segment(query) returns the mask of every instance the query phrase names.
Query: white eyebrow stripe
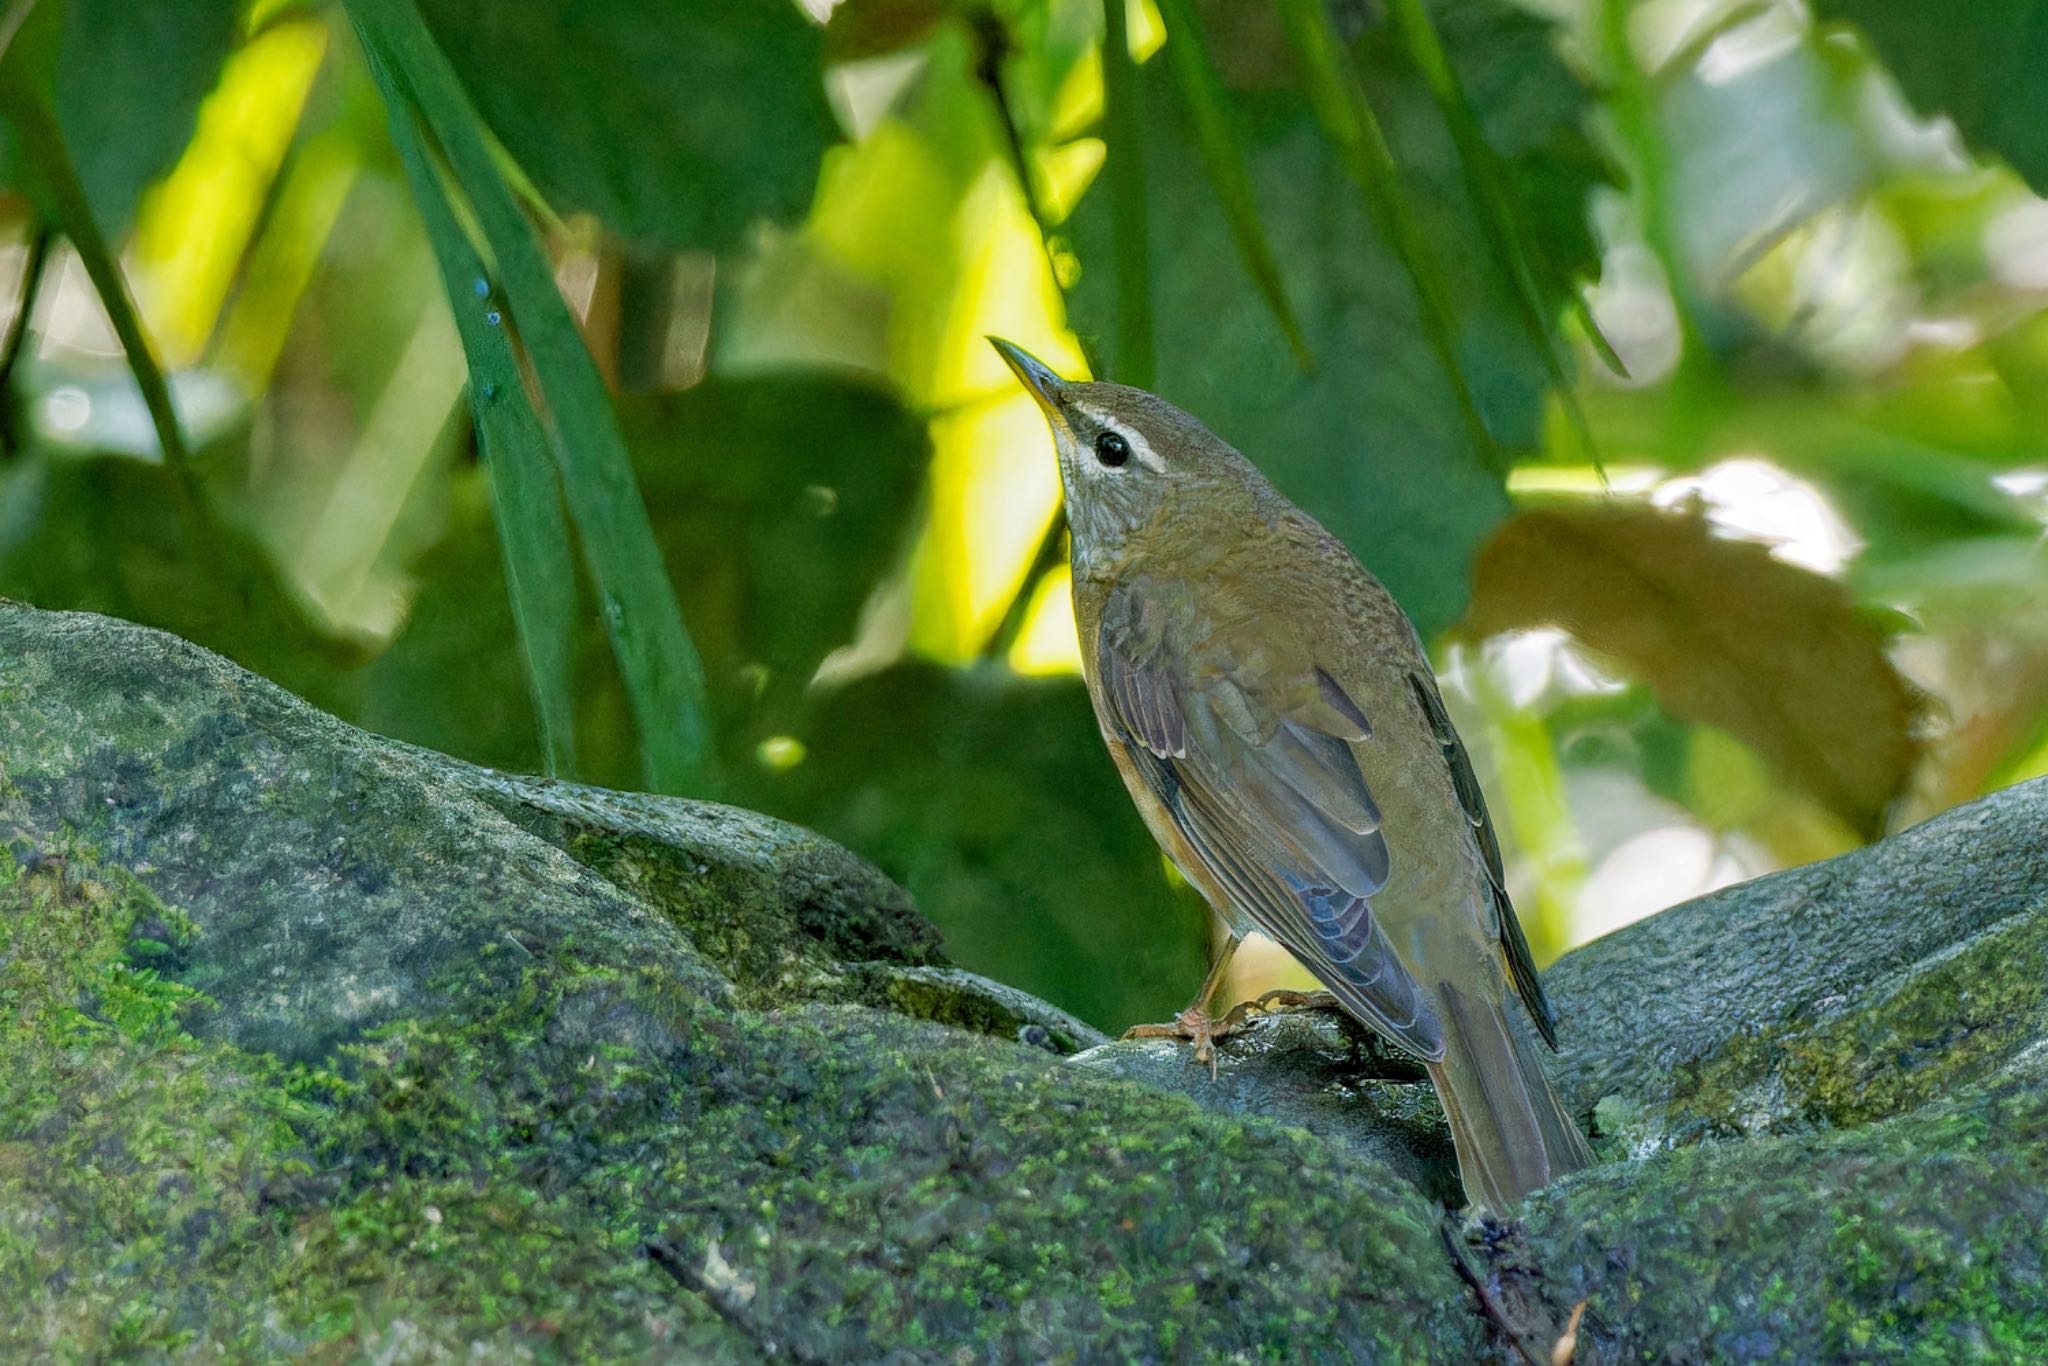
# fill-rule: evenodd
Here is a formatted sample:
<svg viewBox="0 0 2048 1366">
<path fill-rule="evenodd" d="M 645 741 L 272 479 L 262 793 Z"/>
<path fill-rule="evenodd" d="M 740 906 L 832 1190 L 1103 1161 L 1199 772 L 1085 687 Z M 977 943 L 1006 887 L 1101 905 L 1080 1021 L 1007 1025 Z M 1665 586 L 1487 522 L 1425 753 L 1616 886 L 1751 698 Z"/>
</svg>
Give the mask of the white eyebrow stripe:
<svg viewBox="0 0 2048 1366">
<path fill-rule="evenodd" d="M 1162 473 L 1166 471 L 1166 463 L 1149 444 L 1143 436 L 1130 427 L 1088 407 L 1076 404 L 1080 411 L 1099 426 L 1114 431 L 1126 439 L 1134 459 L 1144 467 L 1155 472 Z"/>
<path fill-rule="evenodd" d="M 1130 446 L 1133 456 L 1140 464 L 1153 471 L 1163 473 L 1166 468 L 1165 462 L 1150 446 L 1140 434 L 1124 426 L 1118 425 L 1114 428 L 1125 437 Z"/>
</svg>

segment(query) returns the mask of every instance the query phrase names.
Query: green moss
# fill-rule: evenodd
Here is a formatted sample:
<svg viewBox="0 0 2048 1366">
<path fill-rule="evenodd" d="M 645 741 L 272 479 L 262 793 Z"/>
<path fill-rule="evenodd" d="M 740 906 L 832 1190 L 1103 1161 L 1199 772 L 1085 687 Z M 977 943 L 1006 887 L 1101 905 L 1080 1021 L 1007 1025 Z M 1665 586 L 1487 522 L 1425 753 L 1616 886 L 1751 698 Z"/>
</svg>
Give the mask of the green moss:
<svg viewBox="0 0 2048 1366">
<path fill-rule="evenodd" d="M 2048 1092 L 2006 1083 L 1859 1129 L 1696 1146 L 1596 1169 L 1530 1201 L 1511 1236 L 1486 1250 L 1498 1276 L 1513 1268 L 1541 1268 L 1532 1296 L 1556 1322 L 1581 1298 L 1590 1301 L 1585 1335 L 1606 1360 L 1732 1360 L 2017 1361 L 2048 1357 L 2048 1144 Z"/>
<path fill-rule="evenodd" d="M 1913 969 L 1884 988 L 1839 1001 L 1817 1019 L 1806 1015 L 1778 1027 L 1735 1036 L 1710 1058 L 1683 1070 L 1667 1099 L 1654 1108 L 1651 1123 L 1665 1142 L 1712 1134 L 1771 1132 L 1815 1125 L 1847 1126 L 1899 1115 L 1990 1075 L 2048 1033 L 2048 916 L 2015 916 L 2001 922 L 1955 951 Z"/>
<path fill-rule="evenodd" d="M 715 876 L 708 866 L 685 861 L 679 852 L 638 836 L 603 830 L 585 830 L 570 837 L 564 846 L 574 859 L 656 906 L 690 936 L 693 947 L 710 959 L 734 984 L 753 997 L 772 998 L 783 992 L 809 996 L 834 966 L 814 941 L 806 942 L 756 879 L 721 868 Z"/>
<path fill-rule="evenodd" d="M 1892 992 L 1862 1005 L 1789 1044 L 1783 1072 L 1788 1090 L 1811 1111 L 1838 1125 L 1861 1123 L 1906 1112 L 1988 1075 L 2048 1033 L 2048 916 L 2015 917 L 1956 952 L 1913 973 Z"/>
<path fill-rule="evenodd" d="M 427 1358 L 460 1354 L 586 1360 L 932 1357 L 1233 1361 L 1482 1359 L 1484 1320 L 1441 1249 L 1431 1163 L 1399 1162 L 1432 1132 L 1418 1087 L 1365 1085 L 1341 1041 L 1285 1049 L 1280 1019 L 1194 1100 L 1072 1066 L 1003 1038 L 1056 1019 L 1043 1006 L 935 965 L 928 931 L 871 868 L 814 838 L 747 813 L 496 776 L 346 729 L 192 647 L 119 625 L 0 608 L 0 674 L 20 690 L 0 723 L 0 1304 L 0 1357 Z M 1790 874 L 1642 924 L 1565 963 L 1563 1087 L 1629 1153 L 1529 1200 L 1513 1224 L 1472 1224 L 1496 1299 L 1544 1326 L 1590 1298 L 1585 1340 L 1608 1359 L 2030 1359 L 2047 1353 L 2048 1092 L 1996 1081 L 2044 1031 L 2040 789 L 1987 801 L 1830 869 Z M 1232 1113 L 1290 1084 L 1318 1134 Z M 1671 1149 L 1674 1132 L 1725 1139 Z"/>
<path fill-rule="evenodd" d="M 0 1027 L 0 1055 L 9 1059 L 0 1088 L 0 1207 L 32 1215 L 10 1220 L 0 1241 L 0 1281 L 21 1313 L 0 1321 L 0 1331 L 20 1354 L 29 1342 L 92 1355 L 144 1346 L 189 1347 L 199 1330 L 161 1290 L 192 1257 L 226 1256 L 261 1229 L 260 1192 L 273 1175 L 301 1160 L 290 1119 L 299 1102 L 184 1034 L 178 1017 L 205 1004 L 197 994 L 123 961 L 123 944 L 131 928 L 161 911 L 121 870 L 106 870 L 71 849 L 60 860 L 40 856 L 29 871 L 11 861 L 0 879 L 0 960 L 6 961 L 10 1009 Z"/>
<path fill-rule="evenodd" d="M 858 1359 L 917 1344 L 1085 1343 L 1139 1357 L 1169 1338 L 1195 1360 L 1229 1350 L 1273 1360 L 1320 1354 L 1415 1360 L 1472 1330 L 1457 1310 L 1411 1311 L 1420 1286 L 1452 1305 L 1428 1201 L 1299 1133 L 1218 1119 L 1182 1101 L 1062 1068 L 1045 1055 L 847 1005 L 765 1014 L 717 1012 L 657 968 L 593 966 L 568 954 L 494 946 L 435 977 L 431 994 L 463 1008 L 378 1028 L 317 1073 L 195 1035 L 184 1026 L 205 998 L 127 957 L 132 942 L 206 953 L 147 892 L 76 866 L 11 877 L 3 890 L 21 1000 L 3 1044 L 38 1059 L 35 1086 L 9 1092 L 0 1201 L 32 1209 L 29 1192 L 59 1190 L 64 1208 L 11 1226 L 0 1283 L 36 1308 L 0 1327 L 0 1347 L 30 1355 L 60 1339 L 113 1350 L 352 1354 L 472 1339 L 603 1360 L 689 1344 L 694 1355 L 746 1355 L 770 1337 L 797 1335 L 812 1356 Z M 747 1287 L 758 1341 L 644 1254 L 650 1239 Z"/>
<path fill-rule="evenodd" d="M 731 1330 L 649 1265 L 596 1239 L 582 1200 L 536 1193 L 478 1147 L 501 1138 L 476 1106 L 476 1086 L 442 1087 L 431 1070 L 452 1060 L 415 1040 L 364 1045 L 347 1080 L 193 1036 L 183 1024 L 209 1006 L 204 996 L 132 960 L 190 943 L 191 924 L 128 877 L 72 849 L 60 862 L 38 851 L 32 872 L 0 853 L 0 950 L 7 1008 L 0 1029 L 0 1209 L 0 1286 L 12 1312 L 0 1320 L 0 1356 L 184 1351 L 254 1360 L 310 1351 L 351 1353 L 432 1342 L 458 1344 L 480 1335 L 541 1350 L 566 1342 L 577 1356 L 630 1360 L 662 1340 L 735 1356 Z M 378 1069 L 380 1047 L 404 1054 L 404 1066 Z M 618 1085 L 619 1070 L 599 1067 L 594 1086 Z M 410 1168 L 456 1167 L 460 1174 L 425 1178 Z"/>
<path fill-rule="evenodd" d="M 1106 1041 L 1098 1031 L 1033 997 L 957 969 L 880 963 L 853 964 L 846 976 L 840 999 L 883 1009 L 902 1016 L 1023 1043 L 1066 1057 Z"/>
<path fill-rule="evenodd" d="M 716 965 L 750 1003 L 773 1004 L 844 996 L 843 965 L 864 963 L 922 965 L 941 963 L 937 932 L 912 907 L 906 895 L 867 863 L 810 833 L 737 808 L 556 786 L 494 774 L 480 783 L 479 794 L 508 818 L 667 917 L 689 936 L 693 948 Z"/>
<path fill-rule="evenodd" d="M 1435 1209 L 1383 1174 L 1340 1158 L 1301 1133 L 1222 1121 L 1179 1101 L 1030 1060 L 1029 1054 L 852 1008 L 815 1008 L 796 1018 L 764 1019 L 747 1035 L 765 1076 L 801 1075 L 805 1096 L 755 1095 L 676 1136 L 685 1166 L 753 1170 L 745 1197 L 724 1196 L 720 1224 L 735 1231 L 760 1279 L 795 1297 L 778 1316 L 807 1317 L 846 1296 L 864 1308 L 861 1332 L 821 1343 L 826 1357 L 859 1356 L 862 1343 L 907 1338 L 912 1326 L 934 1340 L 1011 1342 L 1037 1324 L 1047 1342 L 1092 1343 L 1110 1357 L 1148 1352 L 1165 1325 L 1189 1344 L 1235 1342 L 1262 1352 L 1379 1356 L 1390 1332 L 1402 1358 L 1425 1356 L 1433 1334 L 1455 1344 L 1470 1329 L 1456 1319 L 1423 1314 L 1391 1330 L 1380 1307 L 1409 1300 L 1418 1285 L 1451 1285 L 1435 1244 Z M 831 1247 L 830 1271 L 807 1271 Z"/>
</svg>

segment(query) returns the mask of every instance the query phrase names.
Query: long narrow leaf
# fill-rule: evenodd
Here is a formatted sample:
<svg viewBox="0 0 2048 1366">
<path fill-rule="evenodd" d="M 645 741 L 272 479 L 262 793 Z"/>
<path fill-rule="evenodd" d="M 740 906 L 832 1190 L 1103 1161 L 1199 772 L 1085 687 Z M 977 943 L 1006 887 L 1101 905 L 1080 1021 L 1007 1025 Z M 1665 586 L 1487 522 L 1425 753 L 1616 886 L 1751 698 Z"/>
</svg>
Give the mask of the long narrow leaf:
<svg viewBox="0 0 2048 1366">
<path fill-rule="evenodd" d="M 1575 289 L 1571 291 L 1571 309 L 1585 337 L 1605 367 L 1616 377 L 1626 380 L 1632 378 L 1626 364 L 1598 324 L 1583 291 Z"/>
<path fill-rule="evenodd" d="M 1142 388 L 1150 388 L 1156 368 L 1152 322 L 1148 204 L 1144 165 L 1143 127 L 1136 86 L 1137 70 L 1130 53 L 1125 0 L 1104 0 L 1105 31 L 1102 61 L 1106 106 L 1107 162 L 1114 225 L 1118 296 L 1118 341 L 1116 359 L 1118 381 Z"/>
<path fill-rule="evenodd" d="M 991 22 L 980 36 L 984 49 L 977 71 L 978 78 L 988 93 L 1003 137 L 1004 150 L 1027 211 L 1035 227 L 1054 287 L 1064 292 L 1053 247 L 1052 228 L 1036 177 L 1033 173 L 1023 134 L 1005 84 L 1004 73 L 1007 39 L 999 22 Z"/>
<path fill-rule="evenodd" d="M 665 570 L 609 399 L 528 220 L 495 164 L 484 126 L 412 0 L 347 0 L 346 7 L 368 49 L 378 54 L 386 71 L 385 99 L 416 107 L 468 202 L 498 269 L 504 301 L 498 326 L 513 326 L 530 362 L 568 506 L 580 536 L 638 727 L 647 781 L 658 791 L 689 791 L 703 786 L 710 739 L 703 671 Z"/>
<path fill-rule="evenodd" d="M 1483 238 L 1498 270 L 1514 294 L 1519 319 L 1540 354 L 1582 446 L 1599 470 L 1601 464 L 1589 425 L 1575 391 L 1572 374 L 1535 274 L 1522 219 L 1503 163 L 1486 138 L 1450 62 L 1438 32 L 1423 0 L 1389 0 L 1390 14 L 1412 60 L 1420 70 L 1451 133 L 1467 191 L 1480 217 Z M 1613 354 L 1587 312 L 1581 316 L 1590 337 L 1597 337 L 1604 356 Z"/>
<path fill-rule="evenodd" d="M 1287 297 L 1280 269 L 1257 211 L 1255 194 L 1246 167 L 1244 152 L 1229 112 L 1229 96 L 1210 56 L 1199 22 L 1188 0 L 1158 0 L 1167 29 L 1166 51 L 1208 175 L 1247 271 L 1272 312 L 1303 372 L 1311 372 L 1315 366 L 1307 339 Z"/>
<path fill-rule="evenodd" d="M 1725 401 L 1724 379 L 1700 324 L 1700 303 L 1688 272 L 1678 267 L 1683 258 L 1672 206 L 1670 151 L 1659 125 L 1659 92 L 1638 60 L 1632 40 L 1631 19 L 1638 12 L 1633 0 L 1592 0 L 1592 49 L 1603 88 L 1602 111 L 1613 130 L 1615 145 L 1626 163 L 1645 241 L 1658 258 L 1666 274 L 1680 342 L 1677 369 L 1666 385 L 1673 413 L 1689 414 L 1685 425 L 1698 430 L 1702 415 L 1719 411 Z"/>
<path fill-rule="evenodd" d="M 507 330 L 494 323 L 486 266 L 449 204 L 446 187 L 409 107 L 395 101 L 388 112 L 391 133 L 437 258 L 471 376 L 469 401 L 492 487 L 494 512 L 514 617 L 549 774 L 567 779 L 576 776 L 573 673 L 575 562 L 546 431 L 526 395 L 521 368 Z M 390 84 L 390 72 L 379 72 L 380 83 Z"/>
<path fill-rule="evenodd" d="M 37 226 L 32 232 L 25 250 L 15 313 L 0 344 L 0 394 L 4 394 L 24 350 L 30 327 L 48 271 L 49 259 L 55 233 L 47 227 Z"/>
<path fill-rule="evenodd" d="M 195 517 L 200 515 L 199 496 L 166 380 L 149 347 L 116 260 L 101 235 L 46 93 L 39 83 L 11 63 L 0 63 L 0 110 L 21 137 L 27 167 L 84 266 L 119 341 L 156 432 L 163 458 Z"/>
<path fill-rule="evenodd" d="M 1407 204 L 1390 148 L 1351 63 L 1340 44 L 1322 0 L 1274 0 L 1300 65 L 1306 95 L 1319 122 L 1338 150 L 1363 196 L 1367 211 L 1394 250 L 1415 289 L 1424 334 L 1453 390 L 1477 452 L 1495 470 L 1503 469 L 1506 461 L 1485 425 L 1457 357 L 1453 326 L 1438 272 L 1420 226 Z"/>
</svg>

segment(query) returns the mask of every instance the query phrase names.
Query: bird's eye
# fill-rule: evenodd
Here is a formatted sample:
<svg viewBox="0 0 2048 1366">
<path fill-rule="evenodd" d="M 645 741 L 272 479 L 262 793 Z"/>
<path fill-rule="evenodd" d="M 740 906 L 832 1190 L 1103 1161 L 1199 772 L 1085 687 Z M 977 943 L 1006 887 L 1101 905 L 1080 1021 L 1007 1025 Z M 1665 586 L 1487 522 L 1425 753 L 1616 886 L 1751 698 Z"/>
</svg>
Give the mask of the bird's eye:
<svg viewBox="0 0 2048 1366">
<path fill-rule="evenodd" d="M 1120 467 L 1128 461 L 1131 453 L 1128 441 L 1118 432 L 1105 430 L 1095 438 L 1095 452 L 1100 463 L 1109 467 Z"/>
</svg>

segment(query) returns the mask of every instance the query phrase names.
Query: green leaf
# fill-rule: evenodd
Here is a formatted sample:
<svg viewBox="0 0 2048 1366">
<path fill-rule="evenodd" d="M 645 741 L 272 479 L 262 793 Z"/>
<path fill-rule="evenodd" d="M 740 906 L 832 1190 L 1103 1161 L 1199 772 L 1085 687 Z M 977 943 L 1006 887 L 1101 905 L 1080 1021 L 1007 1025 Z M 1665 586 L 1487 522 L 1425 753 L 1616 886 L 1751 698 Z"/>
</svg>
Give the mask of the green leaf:
<svg viewBox="0 0 2048 1366">
<path fill-rule="evenodd" d="M 1288 297 L 1294 302 L 1318 371 L 1303 375 L 1246 270 L 1226 211 L 1203 177 L 1203 155 L 1161 60 L 1139 70 L 1146 105 L 1159 355 L 1158 392 L 1198 416 L 1243 451 L 1354 550 L 1386 582 L 1426 635 L 1448 626 L 1463 610 L 1470 557 L 1510 508 L 1497 476 L 1482 462 L 1437 353 L 1424 336 L 1413 286 L 1401 262 L 1377 234 L 1343 162 L 1288 79 L 1285 39 L 1244 29 L 1257 17 L 1274 28 L 1270 9 L 1233 10 L 1229 42 L 1212 26 L 1217 63 L 1234 86 L 1246 173 Z M 1536 38 L 1544 30 L 1496 5 L 1466 0 L 1437 10 L 1451 54 L 1489 137 L 1514 179 L 1571 222 L 1543 236 L 1544 255 L 1573 273 L 1589 268 L 1594 255 L 1583 225 L 1583 198 L 1599 177 L 1599 162 L 1584 141 L 1585 92 Z M 1445 259 L 1479 260 L 1482 227 L 1432 97 L 1384 28 L 1366 31 L 1359 53 L 1403 172 L 1403 192 Z M 1484 268 L 1458 271 L 1446 284 L 1465 369 L 1489 427 L 1504 444 L 1524 450 L 1538 445 L 1546 371 L 1505 282 Z M 1103 195 L 1086 195 L 1070 223 L 1083 273 L 1070 299 L 1077 328 L 1108 316 L 1116 271 Z"/>
<path fill-rule="evenodd" d="M 827 653 L 853 638 L 862 606 L 878 581 L 897 565 L 920 508 L 917 493 L 931 454 L 924 425 L 889 396 L 861 383 L 803 374 L 741 380 L 710 379 L 676 395 L 624 401 L 620 413 L 653 516 L 653 530 L 706 660 L 709 690 L 728 776 L 753 766 L 758 741 L 796 728 L 805 687 Z M 451 532 L 416 569 L 422 584 L 406 628 L 370 672 L 358 721 L 372 729 L 499 767 L 531 768 L 536 760 L 532 715 L 518 704 L 522 672 L 481 487 L 473 480 L 457 486 Z M 578 753 L 584 778 L 609 784 L 631 779 L 634 768 L 627 704 L 595 620 L 583 616 L 574 643 Z"/>
<path fill-rule="evenodd" d="M 52 610 L 92 611 L 153 626 L 217 651 L 323 706 L 337 705 L 347 672 L 365 662 L 354 643 L 322 635 L 261 546 L 223 519 L 197 525 L 184 515 L 177 479 L 167 467 L 125 455 L 75 454 L 32 445 L 0 466 L 0 594 Z"/>
<path fill-rule="evenodd" d="M 76 250 L 115 332 L 152 421 L 165 463 L 173 474 L 177 496 L 196 526 L 204 519 L 203 504 L 191 471 L 185 444 L 162 372 L 148 345 L 118 265 L 102 233 L 51 104 L 50 79 L 31 46 L 11 44 L 0 52 L 0 113 L 18 139 L 22 176 L 37 210 L 57 225 Z M 33 27 L 47 21 L 32 17 L 20 37 L 33 37 Z"/>
<path fill-rule="evenodd" d="M 383 96 L 393 106 L 417 109 L 474 213 L 499 280 L 496 287 L 459 305 L 482 313 L 487 326 L 512 328 L 531 365 L 544 424 L 550 435 L 568 505 L 582 543 L 637 723 L 647 784 L 659 792 L 701 791 L 711 745 L 702 667 L 667 579 L 609 398 L 558 289 L 546 256 L 495 163 L 479 118 L 410 0 L 351 0 L 347 8 L 376 64 Z"/>
<path fill-rule="evenodd" d="M 745 795 L 747 803 L 817 829 L 871 858 L 905 885 L 945 935 L 947 956 L 964 966 L 1039 995 L 1106 1029 L 1170 1017 L 1193 994 L 1205 967 L 1207 913 L 1192 892 L 1168 887 L 1157 848 L 1114 773 L 1078 680 L 1019 680 L 999 669 L 963 673 L 922 663 L 902 665 L 824 696 L 799 731 L 809 756 L 784 773 L 761 776 Z"/>
<path fill-rule="evenodd" d="M 1502 469 L 1502 460 L 1468 384 L 1459 356 L 1441 265 L 1410 203 L 1391 149 L 1349 55 L 1340 44 L 1324 0 L 1275 0 L 1300 67 L 1303 90 L 1316 116 L 1363 195 L 1369 213 L 1400 262 L 1419 301 L 1419 323 L 1456 397 L 1474 446 L 1490 466 Z"/>
<path fill-rule="evenodd" d="M 140 192 L 169 170 L 190 139 L 201 100 L 212 90 L 235 40 L 241 5 L 235 0 L 68 0 L 55 75 L 55 104 L 58 120 L 75 155 L 79 177 L 102 234 L 115 239 L 127 228 Z"/>
<path fill-rule="evenodd" d="M 1815 11 L 1819 18 L 1851 21 L 1863 30 L 1891 69 L 1909 100 L 1924 114 L 1950 116 L 1970 146 L 2003 158 L 2037 193 L 2048 194 L 2048 0 L 1973 0 L 1966 8 L 1935 0 L 1817 0 Z"/>
<path fill-rule="evenodd" d="M 562 778 L 577 777 L 572 649 L 576 623 L 576 567 L 547 435 L 525 392 L 524 377 L 508 331 L 476 306 L 489 292 L 487 268 L 451 209 L 445 186 L 408 107 L 393 103 L 388 124 L 435 254 L 457 325 L 471 378 L 468 398 L 484 462 L 492 484 L 494 516 L 528 690 L 534 704 L 547 773 Z"/>
<path fill-rule="evenodd" d="M 1675 717 L 1719 727 L 1755 749 L 1781 776 L 1809 792 L 1867 838 L 1882 831 L 1887 808 L 1904 788 L 1918 751 L 1912 733 L 1920 699 L 1886 657 L 1884 632 L 1860 611 L 1841 584 L 1778 560 L 1762 545 L 1719 537 L 1704 517 L 1618 502 L 1527 511 L 1502 527 L 1477 560 L 1469 625 L 1477 636 L 1548 625 L 1560 627 L 1650 686 Z"/>
<path fill-rule="evenodd" d="M 1618 178 L 1618 167 L 1590 137 L 1587 126 L 1596 116 L 1592 92 L 1557 58 L 1557 27 L 1515 5 L 1474 0 L 1431 0 L 1429 8 L 1463 97 L 1478 125 L 1476 130 L 1519 212 L 1518 222 L 1546 300 L 1580 297 L 1572 282 L 1597 276 L 1602 259 L 1590 225 L 1589 191 Z M 1407 87 L 1405 45 L 1387 25 L 1367 29 L 1358 47 L 1371 89 L 1390 92 Z M 1455 165 L 1463 189 L 1470 189 L 1462 157 L 1447 157 L 1439 137 L 1420 137 L 1411 117 L 1407 135 L 1396 126 L 1397 151 L 1405 171 L 1425 174 L 1432 184 L 1448 189 L 1448 171 Z M 1400 124 L 1405 100 L 1394 106 L 1392 122 Z"/>
<path fill-rule="evenodd" d="M 822 34 L 790 0 L 613 0 L 600 4 L 584 0 L 424 0 L 424 15 L 486 122 L 548 201 L 560 211 L 588 210 L 630 238 L 718 251 L 738 245 L 755 219 L 793 219 L 807 206 L 832 129 L 821 78 Z"/>
<path fill-rule="evenodd" d="M 1871 547 L 1858 561 L 1857 571 L 1893 558 L 1915 555 L 1947 543 L 1993 536 L 2038 534 L 2039 521 L 2030 509 L 1993 483 L 1984 462 L 1867 427 L 1816 420 L 1808 423 L 1798 444 L 1785 442 L 1787 468 L 1813 479 Z"/>
<path fill-rule="evenodd" d="M 1576 397 L 1572 371 L 1554 324 L 1562 300 L 1578 295 L 1551 270 L 1547 284 L 1539 282 L 1536 252 L 1524 227 L 1524 209 L 1500 159 L 1486 139 L 1423 0 L 1390 0 L 1389 11 L 1408 54 L 1425 80 L 1451 134 L 1470 203 L 1477 209 L 1484 241 L 1496 269 L 1509 285 L 1523 326 L 1545 362 L 1553 390 L 1561 396 L 1582 448 L 1600 464 L 1589 424 Z M 1582 303 L 1581 315 L 1591 337 L 1600 333 Z M 1602 355 L 1614 355 L 1602 338 Z"/>
<path fill-rule="evenodd" d="M 899 565 L 919 514 L 919 495 L 931 457 L 927 426 L 889 395 L 864 383 L 795 372 L 706 382 L 678 394 L 623 402 L 622 416 L 655 517 L 656 536 L 673 571 L 711 670 L 722 723 L 733 732 L 729 754 L 792 723 L 803 691 L 828 653 L 853 639 L 860 609 L 882 579 Z"/>
<path fill-rule="evenodd" d="M 1125 0 L 1102 0 L 1105 19 L 1103 54 L 1106 149 L 1105 173 L 1115 226 L 1118 295 L 1115 378 L 1141 389 L 1152 385 L 1155 365 L 1148 209 L 1145 182 L 1144 129 L 1135 86 L 1137 69 L 1130 52 Z"/>
<path fill-rule="evenodd" d="M 1169 32 L 1165 52 L 1192 124 L 1209 182 L 1225 215 L 1242 262 L 1305 373 L 1315 368 L 1307 339 L 1287 297 L 1280 268 L 1260 218 L 1240 138 L 1234 125 L 1229 95 L 1213 64 L 1198 18 L 1189 0 L 1161 0 L 1160 7 Z"/>
<path fill-rule="evenodd" d="M 481 451 L 492 481 L 494 517 L 529 689 L 534 702 L 548 775 L 569 778 L 577 776 L 572 644 L 576 601 L 573 557 L 555 470 L 547 460 L 538 421 L 523 403 L 505 403 L 503 381 L 485 380 L 485 391 L 470 390 Z M 506 367 L 495 357 L 480 372 L 494 375 Z"/>
</svg>

